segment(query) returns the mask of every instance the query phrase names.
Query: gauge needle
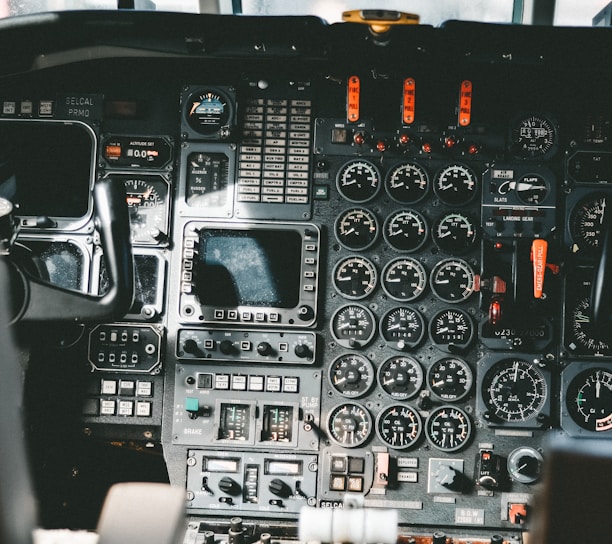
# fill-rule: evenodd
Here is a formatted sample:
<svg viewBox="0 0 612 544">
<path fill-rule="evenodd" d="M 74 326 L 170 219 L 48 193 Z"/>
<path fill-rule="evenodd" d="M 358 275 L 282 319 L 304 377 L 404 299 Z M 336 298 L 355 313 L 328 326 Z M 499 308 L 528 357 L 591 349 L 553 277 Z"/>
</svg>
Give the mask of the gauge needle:
<svg viewBox="0 0 612 544">
<path fill-rule="evenodd" d="M 355 228 L 353 227 L 347 231 L 344 232 L 344 235 L 348 235 L 353 233 L 354 231 L 355 233 Z"/>
<path fill-rule="evenodd" d="M 602 383 L 598 380 L 595 384 L 596 398 L 600 398 L 601 384 Z"/>
<path fill-rule="evenodd" d="M 604 197 L 602 200 L 601 208 L 600 206 L 601 211 L 600 220 L 600 224 L 603 224 L 604 216 L 605 214 L 606 200 Z"/>
<path fill-rule="evenodd" d="M 514 374 L 513 381 L 516 382 L 517 382 L 518 378 L 518 363 L 515 363 L 514 366 Z"/>
</svg>

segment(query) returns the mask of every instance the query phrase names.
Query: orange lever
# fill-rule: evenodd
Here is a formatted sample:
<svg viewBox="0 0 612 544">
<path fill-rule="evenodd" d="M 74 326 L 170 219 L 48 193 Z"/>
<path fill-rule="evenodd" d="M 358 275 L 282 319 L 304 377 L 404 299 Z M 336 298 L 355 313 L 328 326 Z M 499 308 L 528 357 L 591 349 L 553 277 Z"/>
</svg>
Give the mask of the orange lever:
<svg viewBox="0 0 612 544">
<path fill-rule="evenodd" d="M 531 258 L 533 269 L 533 292 L 534 298 L 542 298 L 543 293 L 545 272 L 547 265 L 546 261 L 548 244 L 546 240 L 541 239 L 537 239 L 533 241 L 531 248 Z"/>
</svg>

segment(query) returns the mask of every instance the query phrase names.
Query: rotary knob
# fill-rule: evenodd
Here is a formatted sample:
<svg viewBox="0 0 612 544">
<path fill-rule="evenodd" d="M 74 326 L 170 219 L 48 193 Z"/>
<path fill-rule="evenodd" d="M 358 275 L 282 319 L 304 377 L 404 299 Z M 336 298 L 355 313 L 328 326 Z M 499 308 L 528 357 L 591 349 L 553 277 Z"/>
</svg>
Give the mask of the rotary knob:
<svg viewBox="0 0 612 544">
<path fill-rule="evenodd" d="M 293 493 L 289 485 L 279 478 L 274 478 L 276 479 L 271 480 L 268 486 L 270 492 L 279 497 L 286 499 L 293 495 Z"/>
<path fill-rule="evenodd" d="M 231 478 L 226 476 L 220 480 L 218 485 L 220 490 L 228 495 L 235 496 L 239 495 L 241 492 L 241 487 L 236 481 Z"/>
</svg>

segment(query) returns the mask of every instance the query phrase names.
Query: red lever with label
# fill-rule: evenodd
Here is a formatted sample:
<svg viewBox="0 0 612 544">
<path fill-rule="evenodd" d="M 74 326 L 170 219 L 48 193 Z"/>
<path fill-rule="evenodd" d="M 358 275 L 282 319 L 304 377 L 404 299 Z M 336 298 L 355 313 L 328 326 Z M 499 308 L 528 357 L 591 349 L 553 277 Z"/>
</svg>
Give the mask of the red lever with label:
<svg viewBox="0 0 612 544">
<path fill-rule="evenodd" d="M 548 244 L 546 240 L 541 239 L 537 239 L 533 241 L 531 248 L 531 258 L 533 270 L 533 292 L 534 298 L 542 298 L 544 286 L 544 280 L 547 263 L 546 264 Z"/>
</svg>

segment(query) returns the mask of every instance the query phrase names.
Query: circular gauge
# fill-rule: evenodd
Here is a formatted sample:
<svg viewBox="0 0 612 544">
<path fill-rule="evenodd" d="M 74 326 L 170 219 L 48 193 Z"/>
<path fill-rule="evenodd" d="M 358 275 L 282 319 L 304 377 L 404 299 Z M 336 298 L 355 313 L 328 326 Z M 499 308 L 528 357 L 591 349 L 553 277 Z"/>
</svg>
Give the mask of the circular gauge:
<svg viewBox="0 0 612 544">
<path fill-rule="evenodd" d="M 383 390 L 395 400 L 407 400 L 417 395 L 421 388 L 424 380 L 423 370 L 418 362 L 410 357 L 402 356 L 396 356 L 386 360 L 379 368 L 378 373 L 378 381 Z"/>
<path fill-rule="evenodd" d="M 401 351 L 414 348 L 421 342 L 425 333 L 425 321 L 421 314 L 417 311 L 408 307 L 398 307 L 390 310 L 382 317 L 379 327 L 381 335 L 392 348 Z"/>
<path fill-rule="evenodd" d="M 411 258 L 400 258 L 389 262 L 385 267 L 382 273 L 382 286 L 385 292 L 393 299 L 404 302 L 415 300 L 423 294 L 427 285 L 427 274 L 425 269 L 421 263 L 415 259 Z"/>
<path fill-rule="evenodd" d="M 429 332 L 432 342 L 445 351 L 451 352 L 465 350 L 470 344 L 474 337 L 474 328 L 472 320 L 468 314 L 464 311 L 459 309 L 450 308 L 439 311 L 432 319 L 429 325 Z"/>
<path fill-rule="evenodd" d="M 519 200 L 525 204 L 535 206 L 540 205 L 545 200 L 549 193 L 549 187 L 548 183 L 544 177 L 538 174 L 527 174 L 519 179 L 515 187 L 516 194 Z"/>
<path fill-rule="evenodd" d="M 573 341 L 567 346 L 570 350 L 575 351 L 580 348 L 592 355 L 609 355 L 611 352 L 609 341 L 596 337 L 595 329 L 591 322 L 590 297 L 584 297 L 578 301 L 572 310 L 571 315 L 571 328 L 573 335 Z"/>
<path fill-rule="evenodd" d="M 343 447 L 352 448 L 362 445 L 369 437 L 372 431 L 372 419 L 370 414 L 365 408 L 358 404 L 354 403 L 345 403 L 332 408 L 328 416 L 327 425 L 330 440 Z"/>
<path fill-rule="evenodd" d="M 513 480 L 526 484 L 531 484 L 538 481 L 542 473 L 543 457 L 539 451 L 531 447 L 523 446 L 512 451 L 507 458 L 507 465 L 508 473 Z"/>
<path fill-rule="evenodd" d="M 586 251 L 591 253 L 598 249 L 603 240 L 604 227 L 605 223 L 604 219 L 607 209 L 607 195 L 599 194 L 594 194 L 580 201 L 571 211 L 569 228 L 572 239 L 574 242 L 573 252 L 575 253 L 580 250 Z"/>
<path fill-rule="evenodd" d="M 458 358 L 452 357 L 448 357 L 437 361 L 430 367 L 427 373 L 427 383 L 434 397 L 444 402 L 455 402 L 460 400 L 467 396 L 471 390 L 473 379 L 472 371 L 466 362 Z"/>
<path fill-rule="evenodd" d="M 376 429 L 376 433 L 380 440 L 392 448 L 401 450 L 409 448 L 415 445 L 421 435 L 423 425 L 420 417 L 416 410 L 409 406 L 405 405 L 393 405 L 387 407 L 377 415 L 375 425 Z"/>
<path fill-rule="evenodd" d="M 363 347 L 369 343 L 376 333 L 375 318 L 371 311 L 365 307 L 357 304 L 353 304 L 339 308 L 332 317 L 330 325 L 332 334 L 339 344 L 344 347 L 353 348 Z"/>
<path fill-rule="evenodd" d="M 200 134 L 206 135 L 221 134 L 228 126 L 232 117 L 232 107 L 231 103 L 225 94 L 216 89 L 203 89 L 192 94 L 188 99 L 185 106 L 185 113 L 188 124 L 195 131 Z"/>
<path fill-rule="evenodd" d="M 440 450 L 447 452 L 452 452 L 457 451 L 464 447 L 470 439 L 472 431 L 472 426 L 468 415 L 462 410 L 453 406 L 442 406 L 432 410 L 426 423 L 426 432 L 428 441 L 435 447 Z"/>
<path fill-rule="evenodd" d="M 333 272 L 333 279 L 334 285 L 337 291 L 346 298 L 351 299 L 361 299 L 366 297 L 372 293 L 376 286 L 377 282 L 377 275 L 376 268 L 370 260 L 364 257 L 358 256 L 352 256 L 339 261 L 336 265 Z"/>
<path fill-rule="evenodd" d="M 374 381 L 375 372 L 371 362 L 366 357 L 356 354 L 345 354 L 333 361 L 329 368 L 329 378 L 332 385 L 338 392 L 344 396 L 353 398 L 362 396 L 369 391 Z"/>
<path fill-rule="evenodd" d="M 391 214 L 386 220 L 383 229 L 383 235 L 388 244 L 398 251 L 413 252 L 422 247 L 426 240 L 428 233 L 428 227 L 425 218 L 418 212 L 414 210 L 403 210 Z"/>
<path fill-rule="evenodd" d="M 471 266 L 465 261 L 461 259 L 448 259 L 440 261 L 436 264 L 431 273 L 430 280 L 430 285 L 434 293 L 440 300 L 450 303 L 458 303 L 467 300 L 474 291 L 475 285 L 475 273 Z"/>
<path fill-rule="evenodd" d="M 397 202 L 404 204 L 413 204 L 423 199 L 426 195 L 428 191 L 429 181 L 426 171 L 416 163 L 408 162 L 394 166 L 388 173 L 386 180 L 386 190 L 390 197 Z"/>
<path fill-rule="evenodd" d="M 369 210 L 362 208 L 355 208 L 344 211 L 336 220 L 334 228 L 336 237 L 339 243 L 345 248 L 357 251 L 363 250 L 371 246 L 376 240 L 379 230 L 378 222 L 374 214 Z"/>
<path fill-rule="evenodd" d="M 378 169 L 374 164 L 366 160 L 357 159 L 349 162 L 342 166 L 338 173 L 336 181 L 338 190 L 343 197 L 349 201 L 358 203 L 365 202 L 373 198 L 380 188 L 381 182 L 381 177 Z"/>
<path fill-rule="evenodd" d="M 168 190 L 168 184 L 158 176 L 147 177 L 143 176 L 136 178 L 124 178 L 126 197 L 130 217 L 131 239 L 132 244 L 157 244 L 167 232 L 166 217 L 166 209 Z"/>
<path fill-rule="evenodd" d="M 440 217 L 433 226 L 432 235 L 434 242 L 440 250 L 452 254 L 462 254 L 472 248 L 476 240 L 477 234 L 477 228 L 474 222 L 466 215 L 456 212 L 450 212 Z"/>
<path fill-rule="evenodd" d="M 497 362 L 488 370 L 484 376 L 481 388 L 483 399 L 490 416 L 500 421 L 512 423 L 529 421 L 537 416 L 541 410 L 547 398 L 547 387 L 546 380 L 540 369 L 530 362 L 516 358 L 509 358 Z"/>
<path fill-rule="evenodd" d="M 460 164 L 453 164 L 443 168 L 436 176 L 434 186 L 434 190 L 439 199 L 449 205 L 464 205 L 471 201 L 476 195 L 478 185 L 476 175 L 471 169 L 464 165 Z"/>
<path fill-rule="evenodd" d="M 612 371 L 599 368 L 591 368 L 578 373 L 571 381 L 568 386 L 565 401 L 570 416 L 575 423 L 585 430 L 596 432 L 612 431 Z"/>
<path fill-rule="evenodd" d="M 512 128 L 511 143 L 512 151 L 516 156 L 528 159 L 545 157 L 550 155 L 554 152 L 556 144 L 556 130 L 552 122 L 548 119 L 539 115 L 531 115 L 518 120 Z"/>
</svg>

